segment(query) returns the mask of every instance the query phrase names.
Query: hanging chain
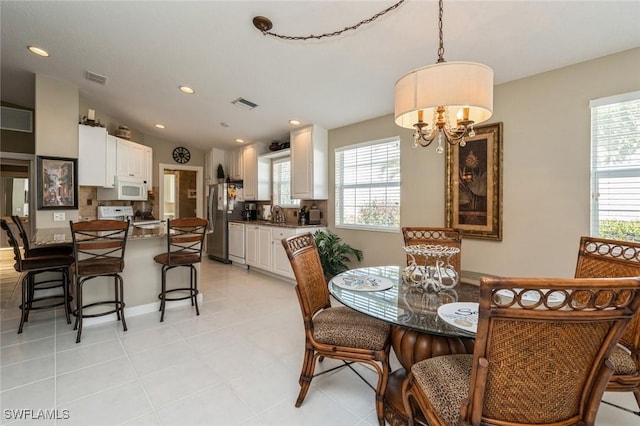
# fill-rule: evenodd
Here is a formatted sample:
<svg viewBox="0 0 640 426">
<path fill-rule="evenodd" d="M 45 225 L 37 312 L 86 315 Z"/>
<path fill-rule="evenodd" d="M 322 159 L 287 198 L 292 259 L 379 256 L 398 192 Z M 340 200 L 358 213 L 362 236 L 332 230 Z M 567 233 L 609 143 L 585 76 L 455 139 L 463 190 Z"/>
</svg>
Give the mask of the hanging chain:
<svg viewBox="0 0 640 426">
<path fill-rule="evenodd" d="M 262 31 L 263 35 L 268 35 L 282 39 L 296 41 L 314 39 L 320 39 L 328 37 L 338 36 L 347 31 L 359 29 L 358 28 L 363 25 L 368 24 L 374 21 L 378 18 L 399 7 L 406 0 L 401 0 L 388 8 L 378 13 L 367 19 L 363 20 L 356 24 L 334 32 L 317 35 L 299 36 L 282 35 L 269 31 Z"/>
<path fill-rule="evenodd" d="M 443 33 L 443 0 L 439 0 L 439 41 L 438 58 L 437 63 L 445 62 L 444 57 Z"/>
</svg>

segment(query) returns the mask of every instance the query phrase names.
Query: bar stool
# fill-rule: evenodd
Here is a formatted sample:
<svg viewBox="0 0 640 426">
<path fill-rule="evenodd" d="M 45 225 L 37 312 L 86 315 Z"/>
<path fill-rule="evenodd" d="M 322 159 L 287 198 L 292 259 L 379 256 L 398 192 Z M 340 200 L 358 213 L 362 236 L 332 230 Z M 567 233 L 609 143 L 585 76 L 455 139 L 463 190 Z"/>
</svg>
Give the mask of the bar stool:
<svg viewBox="0 0 640 426">
<path fill-rule="evenodd" d="M 208 224 L 208 220 L 196 217 L 167 220 L 167 252 L 154 257 L 155 262 L 162 264 L 162 289 L 159 295 L 161 316 L 160 322 L 163 322 L 164 318 L 166 301 L 174 301 L 191 299 L 191 305 L 195 306 L 197 315 L 199 315 L 199 310 L 197 302 L 197 296 L 199 292 L 197 286 L 197 270 L 194 265 L 201 262 L 204 237 Z M 166 290 L 166 275 L 168 271 L 178 267 L 190 267 L 190 286 Z M 179 291 L 188 292 L 186 296 L 169 298 L 166 294 Z"/>
<path fill-rule="evenodd" d="M 32 257 L 55 255 L 60 255 L 73 256 L 73 243 L 49 244 L 42 246 L 31 247 L 29 239 L 23 224 L 19 216 L 13 215 L 11 218 L 18 230 L 22 243 L 25 258 Z"/>
<path fill-rule="evenodd" d="M 6 220 L 0 218 L 0 227 L 6 232 L 9 244 L 13 247 L 15 261 L 14 268 L 17 272 L 21 272 L 20 282 L 22 291 L 21 304 L 21 317 L 18 334 L 22 334 L 24 323 L 28 321 L 29 311 L 46 309 L 60 306 L 64 306 L 67 323 L 70 324 L 69 269 L 74 257 L 66 255 L 56 255 L 23 257 L 18 243 Z M 34 276 L 44 272 L 60 272 L 62 276 L 60 280 L 53 279 L 36 282 Z M 40 290 L 50 290 L 55 288 L 62 288 L 62 295 L 52 294 L 35 297 L 35 291 Z M 49 299 L 55 302 L 47 304 L 38 303 Z"/>
<path fill-rule="evenodd" d="M 101 316 L 116 313 L 117 319 L 122 321 L 124 331 L 128 331 L 124 315 L 123 280 L 120 274 L 124 268 L 124 257 L 129 225 L 129 221 L 106 220 L 93 220 L 82 222 L 70 222 L 73 244 L 75 261 L 71 268 L 74 279 L 76 294 L 76 309 L 72 312 L 76 318 L 74 328 L 77 332 L 76 344 L 81 341 L 83 319 Z M 83 305 L 83 291 L 85 283 L 89 280 L 100 277 L 113 278 L 114 290 L 114 300 L 99 301 Z M 84 313 L 85 308 L 99 305 L 114 305 L 112 310 L 92 314 Z"/>
</svg>

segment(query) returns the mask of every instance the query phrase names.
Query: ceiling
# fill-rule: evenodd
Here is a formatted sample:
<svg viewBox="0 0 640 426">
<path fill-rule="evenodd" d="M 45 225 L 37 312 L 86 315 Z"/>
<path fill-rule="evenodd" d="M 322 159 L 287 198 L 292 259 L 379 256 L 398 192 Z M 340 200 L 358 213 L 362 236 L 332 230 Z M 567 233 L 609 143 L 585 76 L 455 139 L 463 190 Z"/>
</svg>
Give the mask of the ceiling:
<svg viewBox="0 0 640 426">
<path fill-rule="evenodd" d="M 241 137 L 246 143 L 288 139 L 291 118 L 330 129 L 393 113 L 393 87 L 397 79 L 412 69 L 436 62 L 438 49 L 437 0 L 406 0 L 399 8 L 356 30 L 323 40 L 289 41 L 262 35 L 252 24 L 252 17 L 260 15 L 271 18 L 276 33 L 302 36 L 337 31 L 368 18 L 394 4 L 396 0 L 360 1 L 80 1 L 1 1 L 0 6 L 1 20 L 1 100 L 32 108 L 34 104 L 34 74 L 46 75 L 78 86 L 81 100 L 97 112 L 96 119 L 103 113 L 136 130 L 164 139 L 201 148 L 237 146 L 234 140 Z M 636 1 L 465 1 L 447 0 L 444 5 L 444 37 L 445 59 L 481 62 L 493 68 L 497 84 L 640 46 L 640 3 Z M 249 112 L 230 103 L 240 96 L 259 106 Z M 87 70 L 108 77 L 104 86 L 85 79 Z M 36 45 L 50 52 L 48 59 L 33 55 L 25 47 Z M 181 94 L 177 86 L 186 85 L 196 89 L 195 95 Z M 155 129 L 156 122 L 166 125 L 166 130 Z"/>
</svg>

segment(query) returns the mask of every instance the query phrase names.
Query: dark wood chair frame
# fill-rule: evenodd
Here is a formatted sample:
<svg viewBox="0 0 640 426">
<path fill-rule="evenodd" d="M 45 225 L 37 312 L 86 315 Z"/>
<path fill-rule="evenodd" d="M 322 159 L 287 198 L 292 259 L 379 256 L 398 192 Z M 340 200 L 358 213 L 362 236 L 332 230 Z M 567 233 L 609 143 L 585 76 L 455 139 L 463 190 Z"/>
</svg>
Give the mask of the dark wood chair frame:
<svg viewBox="0 0 640 426">
<path fill-rule="evenodd" d="M 472 359 L 468 396 L 461 403 L 459 425 L 476 425 L 487 424 L 509 426 L 532 424 L 554 426 L 574 424 L 593 425 L 602 396 L 614 369 L 609 357 L 627 325 L 640 306 L 640 278 L 560 279 L 526 278 L 496 278 L 482 277 L 480 287 L 480 310 L 477 336 Z M 406 412 L 410 415 L 409 424 L 413 425 L 411 401 L 415 401 L 431 426 L 445 424 L 433 408 L 428 398 L 417 383 L 412 369 L 403 388 L 403 400 Z M 543 351 L 536 352 L 535 360 L 549 366 L 548 374 L 560 374 L 565 379 L 557 381 L 563 386 L 556 386 L 541 379 L 545 372 L 528 365 L 533 359 L 521 350 L 525 347 L 531 347 L 533 336 L 543 340 L 543 346 L 557 349 L 547 357 Z M 588 350 L 569 350 L 577 336 L 589 342 L 597 342 Z M 539 302 L 531 302 L 522 296 L 528 291 L 534 291 L 540 295 Z M 549 401 L 561 401 L 564 413 L 557 413 Z M 554 303 L 551 294 L 561 295 L 564 301 Z M 548 336 L 553 335 L 554 345 L 548 345 Z M 546 392 L 540 392 L 539 387 L 542 381 Z M 501 290 L 510 292 L 511 297 L 505 297 Z M 571 366 L 565 372 L 557 371 L 563 367 Z M 544 332 L 540 338 L 536 331 Z M 589 336 L 584 336 L 586 329 Z"/>
<path fill-rule="evenodd" d="M 123 330 L 127 332 L 127 327 L 124 312 L 125 305 L 122 273 L 125 265 L 124 259 L 129 227 L 129 221 L 110 220 L 90 220 L 92 221 L 70 222 L 70 226 L 73 240 L 75 261 L 72 268 L 76 293 L 76 308 L 73 313 L 76 318 L 74 328 L 77 332 L 76 344 L 81 341 L 83 319 L 97 317 L 115 313 L 118 320 L 122 322 Z M 88 281 L 101 277 L 113 278 L 114 292 L 114 300 L 98 301 L 83 306 L 83 288 Z M 114 307 L 110 310 L 92 314 L 84 314 L 84 309 L 105 304 Z"/>
<path fill-rule="evenodd" d="M 67 324 L 71 324 L 70 315 L 70 303 L 71 299 L 69 293 L 69 267 L 73 262 L 73 257 L 64 255 L 32 256 L 23 258 L 19 244 L 6 220 L 0 218 L 0 226 L 5 232 L 14 253 L 14 269 L 22 274 L 20 278 L 21 292 L 21 318 L 17 334 L 23 333 L 24 322 L 28 322 L 29 312 L 33 310 L 39 310 L 53 308 L 59 306 L 64 306 Z M 35 275 L 51 272 L 62 274 L 60 279 L 47 279 L 36 282 Z M 39 290 L 47 290 L 59 287 L 62 289 L 62 295 L 51 294 L 46 296 L 36 297 L 35 292 Z M 40 303 L 44 301 L 52 301 L 50 303 Z"/>
<path fill-rule="evenodd" d="M 18 230 L 19 235 L 22 241 L 22 244 L 25 257 L 47 256 L 52 255 L 64 255 L 73 256 L 73 245 L 65 243 L 59 244 L 49 244 L 41 246 L 32 247 L 30 243 L 28 235 L 24 226 L 19 216 L 13 215 L 11 218 Z"/>
<path fill-rule="evenodd" d="M 424 227 L 402 227 L 402 232 L 405 246 L 414 245 L 439 245 L 449 247 L 455 247 L 461 249 L 462 239 L 462 235 L 459 230 L 452 228 Z M 451 264 L 459 274 L 461 271 L 461 251 L 451 257 Z M 407 254 L 407 265 L 411 261 L 410 257 Z M 417 261 L 423 261 L 423 259 L 417 259 Z"/>
<path fill-rule="evenodd" d="M 350 365 L 354 362 L 364 363 L 373 367 L 379 378 L 376 388 L 367 383 L 376 392 L 376 412 L 380 426 L 385 425 L 384 414 L 384 395 L 390 371 L 389 356 L 391 341 L 389 337 L 382 349 L 377 351 L 361 348 L 330 345 L 319 342 L 314 338 L 314 318 L 320 311 L 331 308 L 330 293 L 312 233 L 306 233 L 285 238 L 281 242 L 290 261 L 297 282 L 295 289 L 302 313 L 305 331 L 305 350 L 304 359 L 299 381 L 301 388 L 295 406 L 300 407 L 304 400 L 313 378 L 339 368 L 347 366 L 364 380 L 360 374 Z M 326 357 L 343 361 L 343 365 L 314 374 L 316 361 L 321 362 Z"/>
<path fill-rule="evenodd" d="M 640 243 L 590 237 L 581 237 L 575 274 L 575 278 L 636 277 L 640 277 Z M 633 392 L 638 406 L 640 410 L 640 313 L 638 313 L 628 325 L 620 340 L 619 344 L 628 350 L 636 368 L 635 374 L 619 374 L 615 372 L 611 378 L 607 387 L 607 391 Z M 640 416 L 640 411 L 633 412 Z"/>
<path fill-rule="evenodd" d="M 208 225 L 208 219 L 194 217 L 167 220 L 167 252 L 153 257 L 156 262 L 162 264 L 162 270 L 161 293 L 157 296 L 160 300 L 160 307 L 161 317 L 160 322 L 164 321 L 166 301 L 191 300 L 191 305 L 195 307 L 197 316 L 199 311 L 197 300 L 198 292 L 198 273 L 194 265 L 201 262 L 204 239 Z M 189 287 L 174 288 L 167 290 L 167 271 L 180 267 L 188 267 L 190 271 Z M 187 296 L 173 297 L 166 296 L 174 292 L 187 292 Z"/>
</svg>

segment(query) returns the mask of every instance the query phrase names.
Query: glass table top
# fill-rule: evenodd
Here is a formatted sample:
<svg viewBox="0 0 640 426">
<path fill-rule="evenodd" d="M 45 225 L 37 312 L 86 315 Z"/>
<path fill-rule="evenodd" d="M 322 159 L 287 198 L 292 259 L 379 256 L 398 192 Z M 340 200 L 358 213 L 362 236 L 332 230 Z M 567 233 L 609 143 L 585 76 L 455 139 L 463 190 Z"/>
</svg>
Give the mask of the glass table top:
<svg viewBox="0 0 640 426">
<path fill-rule="evenodd" d="M 332 296 L 341 303 L 357 311 L 389 323 L 427 333 L 446 336 L 475 337 L 474 333 L 450 325 L 436 315 L 438 307 L 446 303 L 463 302 L 479 302 L 479 288 L 477 284 L 478 274 L 462 271 L 460 283 L 451 289 L 436 291 L 425 290 L 414 284 L 402 281 L 401 274 L 404 266 L 381 266 L 352 269 L 336 276 L 329 283 L 329 290 Z M 373 290 L 368 287 L 365 291 L 341 287 L 336 283 L 359 278 L 369 278 L 379 277 L 392 282 L 393 286 L 385 290 Z"/>
</svg>

